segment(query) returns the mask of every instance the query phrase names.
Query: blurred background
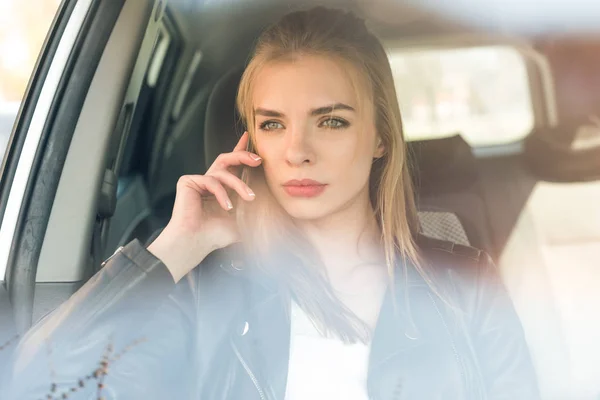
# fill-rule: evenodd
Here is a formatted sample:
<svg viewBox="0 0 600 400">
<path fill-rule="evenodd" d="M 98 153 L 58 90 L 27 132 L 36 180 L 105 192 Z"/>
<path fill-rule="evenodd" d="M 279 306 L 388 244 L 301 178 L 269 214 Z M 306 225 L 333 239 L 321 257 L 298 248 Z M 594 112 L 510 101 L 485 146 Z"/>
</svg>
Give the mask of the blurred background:
<svg viewBox="0 0 600 400">
<path fill-rule="evenodd" d="M 414 140 L 439 138 L 458 132 L 473 146 L 496 145 L 522 139 L 531 131 L 534 122 L 530 99 L 526 66 L 521 55 L 514 49 L 507 46 L 480 47 L 440 50 L 439 48 L 428 51 L 422 48 L 392 52 L 390 57 L 407 136 Z M 423 9 L 443 16 L 454 24 L 482 28 L 489 32 L 526 36 L 533 40 L 537 49 L 548 57 L 556 80 L 558 111 L 561 119 L 576 119 L 597 114 L 600 108 L 600 42 L 589 39 L 594 26 L 589 9 L 594 8 L 592 0 L 565 1 L 561 0 L 545 0 L 543 13 L 533 1 L 501 3 L 495 0 L 475 1 L 464 0 L 447 4 L 436 0 L 404 0 L 397 3 L 417 5 Z M 20 105 L 39 54 L 60 4 L 60 0 L 1 0 L 0 5 L 0 155 L 5 151 Z M 204 1 L 206 5 L 218 5 L 225 8 L 239 6 L 248 1 Z M 376 7 L 369 8 L 367 2 L 363 2 L 367 13 L 377 13 L 380 19 L 386 15 L 386 10 Z M 192 8 L 185 0 L 171 1 L 174 8 Z"/>
<path fill-rule="evenodd" d="M 11 262 L 22 274 L 36 273 L 34 289 L 26 285 L 34 279 L 15 279 L 22 299 L 36 292 L 34 304 L 15 301 L 22 316 L 39 318 L 72 295 L 95 260 L 103 260 L 134 237 L 145 237 L 168 222 L 174 202 L 176 182 L 181 175 L 204 173 L 218 153 L 230 150 L 237 137 L 233 104 L 241 70 L 262 27 L 291 10 L 316 4 L 350 8 L 359 14 L 387 48 L 415 177 L 421 221 L 425 233 L 449 241 L 459 227 L 461 239 L 492 254 L 524 325 L 545 399 L 600 400 L 600 318 L 600 267 L 600 10 L 599 0 L 127 0 L 109 39 L 120 46 L 89 47 L 90 52 L 104 52 L 96 69 L 94 91 L 79 85 L 85 108 L 74 107 L 77 127 L 65 112 L 60 125 L 52 113 L 39 142 L 32 142 L 41 154 L 57 154 L 73 161 L 61 164 L 52 156 L 31 171 L 32 192 L 26 191 L 23 179 L 19 182 L 25 201 L 37 195 L 36 204 L 52 204 L 52 210 L 37 206 L 22 214 L 24 230 L 6 240 L 6 261 L 12 248 L 24 250 Z M 33 70 L 61 2 L 57 0 L 0 0 L 0 158 L 4 153 Z M 117 193 L 108 192 L 100 181 L 107 173 L 115 174 Z M 117 0 L 97 0 L 90 3 L 113 7 Z M 40 256 L 35 269 L 30 267 L 31 254 Z M 57 95 L 55 105 L 67 104 L 65 96 Z M 53 190 L 46 176 L 57 180 Z M 106 151 L 109 141 L 120 144 Z M 104 210 L 114 200 L 115 210 Z M 97 113 L 99 104 L 106 114 Z"/>
<path fill-rule="evenodd" d="M 58 9 L 61 0 L 0 0 L 0 154 L 4 152 L 22 99 L 26 90 L 29 79 L 49 29 Z"/>
</svg>

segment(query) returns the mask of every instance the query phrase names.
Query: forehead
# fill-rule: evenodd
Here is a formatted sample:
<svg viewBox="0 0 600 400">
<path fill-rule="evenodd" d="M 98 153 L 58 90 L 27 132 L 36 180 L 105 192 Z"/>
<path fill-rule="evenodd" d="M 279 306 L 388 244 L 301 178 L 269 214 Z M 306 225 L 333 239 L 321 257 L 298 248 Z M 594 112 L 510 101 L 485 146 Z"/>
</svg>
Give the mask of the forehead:
<svg viewBox="0 0 600 400">
<path fill-rule="evenodd" d="M 311 108 L 341 102 L 349 105 L 357 109 L 361 108 L 358 99 L 363 98 L 359 86 L 356 72 L 346 63 L 328 57 L 316 56 L 302 56 L 291 60 L 272 62 L 265 65 L 258 73 L 255 79 L 252 98 L 255 107 L 279 110 L 285 111 L 286 108 Z"/>
</svg>

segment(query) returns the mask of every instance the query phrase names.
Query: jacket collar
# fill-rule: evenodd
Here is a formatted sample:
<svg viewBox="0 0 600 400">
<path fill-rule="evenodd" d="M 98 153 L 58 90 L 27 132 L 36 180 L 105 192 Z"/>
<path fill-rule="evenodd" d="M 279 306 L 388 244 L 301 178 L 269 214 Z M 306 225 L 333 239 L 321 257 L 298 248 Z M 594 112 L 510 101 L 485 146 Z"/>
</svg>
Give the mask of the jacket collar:
<svg viewBox="0 0 600 400">
<path fill-rule="evenodd" d="M 232 338 L 249 367 L 255 375 L 262 389 L 269 394 L 269 398 L 284 399 L 287 381 L 290 344 L 290 304 L 283 301 L 283 297 L 269 285 L 259 284 L 254 284 L 249 286 L 246 296 L 247 304 L 244 305 L 241 317 Z"/>
<path fill-rule="evenodd" d="M 379 367 L 398 354 L 422 344 L 423 339 L 413 318 L 415 313 L 411 309 L 411 299 L 413 291 L 426 284 L 411 264 L 396 265 L 395 277 L 393 285 L 389 285 L 382 303 L 371 345 L 369 365 L 369 370 Z"/>
<path fill-rule="evenodd" d="M 242 317 L 234 335 L 236 341 L 248 359 L 251 359 L 251 367 L 265 387 L 271 389 L 275 398 L 283 398 L 285 394 L 290 350 L 290 305 L 278 291 L 275 283 L 263 274 L 254 272 L 245 276 L 250 280 Z M 410 310 L 410 299 L 413 291 L 427 285 L 411 264 L 402 264 L 397 266 L 393 285 L 389 285 L 382 304 L 371 344 L 369 364 L 369 374 L 375 372 L 399 355 L 422 344 L 423 340 L 414 322 Z"/>
<path fill-rule="evenodd" d="M 262 371 L 269 371 L 269 380 L 277 394 L 285 390 L 288 368 L 290 344 L 290 303 L 282 300 L 283 296 L 278 293 L 276 284 L 264 275 L 259 273 L 251 275 L 253 284 L 249 285 L 248 300 L 243 326 L 240 324 L 240 332 L 246 331 L 240 338 L 247 342 L 251 342 Z M 423 340 L 413 320 L 415 312 L 411 314 L 410 299 L 414 291 L 427 285 L 411 264 L 397 265 L 394 285 L 389 285 L 383 300 L 372 341 L 369 363 L 369 371 L 376 369 L 399 354 L 422 344 Z"/>
</svg>

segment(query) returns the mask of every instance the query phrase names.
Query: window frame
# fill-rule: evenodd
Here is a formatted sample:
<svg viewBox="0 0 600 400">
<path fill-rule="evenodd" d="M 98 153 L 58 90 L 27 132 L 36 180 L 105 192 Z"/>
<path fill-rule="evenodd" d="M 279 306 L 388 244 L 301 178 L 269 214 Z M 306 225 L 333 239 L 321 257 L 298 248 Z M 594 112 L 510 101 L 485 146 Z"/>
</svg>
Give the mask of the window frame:
<svg viewBox="0 0 600 400">
<path fill-rule="evenodd" d="M 14 142 L 10 148 L 11 156 L 5 165 L 6 173 L 11 173 L 11 181 L 4 180 L 2 190 L 7 200 L 2 205 L 4 213 L 0 234 L 0 269 L 5 271 L 5 282 L 14 313 L 16 329 L 21 332 L 31 325 L 34 300 L 34 285 L 41 249 L 46 237 L 45 233 L 65 160 L 84 100 L 102 54 L 98 49 L 107 41 L 125 0 L 106 2 L 99 0 L 66 0 L 61 5 L 60 11 L 53 24 L 41 57 L 34 70 L 32 80 L 24 98 L 12 138 L 23 145 L 16 149 Z"/>
<path fill-rule="evenodd" d="M 529 84 L 533 115 L 533 123 L 532 130 L 541 126 L 556 126 L 558 122 L 557 105 L 552 73 L 549 62 L 543 54 L 534 49 L 532 44 L 526 41 L 502 36 L 478 36 L 468 34 L 464 35 L 447 35 L 443 37 L 434 36 L 415 39 L 394 39 L 384 40 L 384 46 L 389 55 L 390 51 L 442 50 L 463 49 L 481 47 L 501 46 L 513 48 L 523 59 Z M 525 135 L 522 139 L 504 144 L 477 146 L 473 147 L 474 154 L 479 157 L 488 157 L 503 154 L 516 154 L 522 151 L 524 139 L 529 135 Z"/>
<path fill-rule="evenodd" d="M 14 123 L 0 171 L 0 218 L 2 222 L 0 226 L 0 276 L 8 281 L 10 257 L 12 243 L 17 234 L 17 220 L 24 202 L 27 198 L 27 187 L 38 156 L 37 149 L 43 139 L 44 133 L 54 110 L 55 99 L 60 93 L 63 74 L 73 62 L 71 53 L 75 50 L 80 32 L 94 0 L 65 1 L 60 4 L 34 68 Z"/>
</svg>

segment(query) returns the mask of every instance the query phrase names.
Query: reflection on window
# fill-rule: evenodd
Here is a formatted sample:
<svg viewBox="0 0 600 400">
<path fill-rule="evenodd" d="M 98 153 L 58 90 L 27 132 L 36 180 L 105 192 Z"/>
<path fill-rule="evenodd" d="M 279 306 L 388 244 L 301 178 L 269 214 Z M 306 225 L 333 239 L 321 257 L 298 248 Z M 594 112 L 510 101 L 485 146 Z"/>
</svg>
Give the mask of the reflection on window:
<svg viewBox="0 0 600 400">
<path fill-rule="evenodd" d="M 405 134 L 408 140 L 434 139 L 459 133 L 473 146 L 481 146 L 505 144 L 522 139 L 532 129 L 534 120 L 526 68 L 523 60 L 517 51 L 508 47 L 492 46 L 486 47 L 451 49 L 389 49 L 391 67 L 393 72 L 404 125 Z"/>
<path fill-rule="evenodd" d="M 17 114 L 36 61 L 61 0 L 0 0 L 0 154 L 4 153 Z"/>
</svg>

